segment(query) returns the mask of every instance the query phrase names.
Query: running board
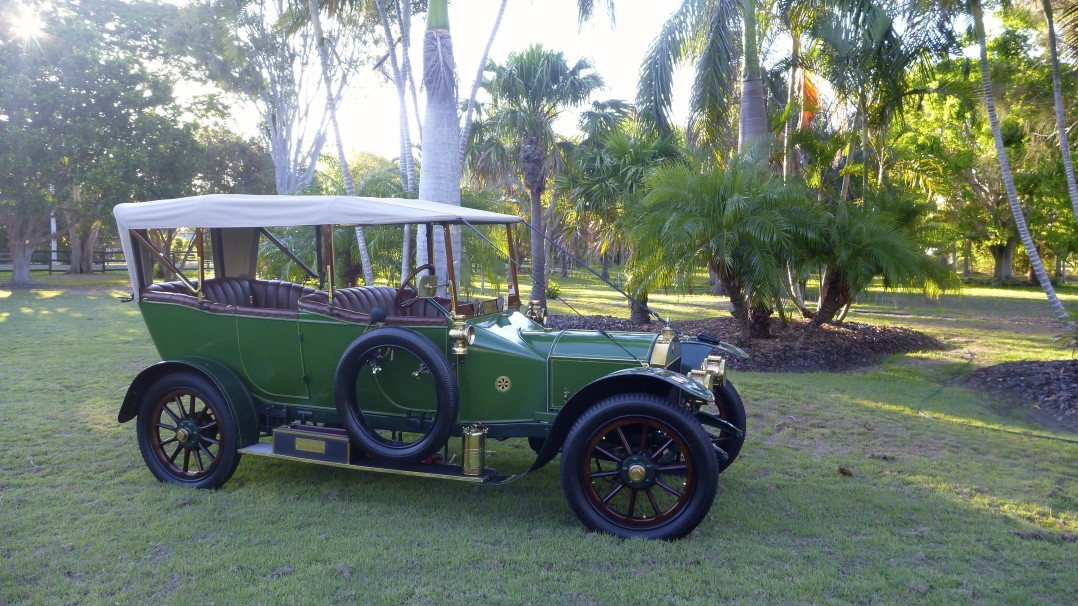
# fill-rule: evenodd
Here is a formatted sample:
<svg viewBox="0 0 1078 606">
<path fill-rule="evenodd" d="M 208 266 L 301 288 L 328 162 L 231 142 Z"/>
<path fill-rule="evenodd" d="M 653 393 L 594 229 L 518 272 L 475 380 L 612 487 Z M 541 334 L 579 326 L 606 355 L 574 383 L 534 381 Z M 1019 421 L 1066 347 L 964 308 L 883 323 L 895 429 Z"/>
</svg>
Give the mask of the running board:
<svg viewBox="0 0 1078 606">
<path fill-rule="evenodd" d="M 266 442 L 260 442 L 238 450 L 242 454 L 323 465 L 354 470 L 460 481 L 472 483 L 485 483 L 495 478 L 497 471 L 486 467 L 481 475 L 464 475 L 461 466 L 436 463 L 431 464 L 399 463 L 378 461 L 371 459 L 360 458 L 348 463 L 329 460 L 323 460 L 290 454 L 273 453 L 273 444 Z"/>
</svg>

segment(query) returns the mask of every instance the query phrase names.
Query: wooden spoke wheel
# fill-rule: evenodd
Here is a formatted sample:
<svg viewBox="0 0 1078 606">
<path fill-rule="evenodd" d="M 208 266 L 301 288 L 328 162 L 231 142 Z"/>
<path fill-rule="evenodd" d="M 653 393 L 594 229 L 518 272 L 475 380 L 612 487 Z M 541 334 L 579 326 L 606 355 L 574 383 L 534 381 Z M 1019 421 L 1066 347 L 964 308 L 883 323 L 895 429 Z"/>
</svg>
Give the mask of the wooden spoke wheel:
<svg viewBox="0 0 1078 606">
<path fill-rule="evenodd" d="M 673 539 L 686 535 L 702 521 L 710 509 L 717 489 L 718 463 L 707 435 L 687 410 L 673 407 L 660 398 L 647 394 L 629 394 L 608 398 L 585 412 L 570 431 L 562 451 L 562 486 L 570 506 L 585 525 L 592 529 L 625 537 Z"/>
<path fill-rule="evenodd" d="M 179 372 L 165 375 L 155 381 L 144 395 L 137 425 L 140 449 L 149 469 L 161 481 L 203 488 L 216 488 L 223 484 L 233 473 L 239 460 L 233 419 L 230 410 L 215 386 L 204 378 L 192 372 Z"/>
</svg>

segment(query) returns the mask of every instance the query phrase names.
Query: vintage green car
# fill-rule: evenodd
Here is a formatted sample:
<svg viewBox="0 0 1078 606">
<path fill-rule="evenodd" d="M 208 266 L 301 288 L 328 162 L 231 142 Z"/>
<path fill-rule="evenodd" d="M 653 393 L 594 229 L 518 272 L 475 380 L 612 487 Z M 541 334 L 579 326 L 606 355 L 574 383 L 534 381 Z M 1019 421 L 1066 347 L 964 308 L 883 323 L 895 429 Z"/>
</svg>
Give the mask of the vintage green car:
<svg viewBox="0 0 1078 606">
<path fill-rule="evenodd" d="M 667 327 L 660 334 L 549 329 L 537 304 L 522 305 L 517 282 L 519 217 L 416 200 L 325 196 L 210 196 L 118 205 L 114 211 L 132 282 L 132 292 L 162 360 L 134 378 L 119 411 L 119 422 L 136 421 L 139 448 L 149 469 L 161 481 L 202 488 L 218 488 L 235 472 L 241 453 L 357 469 L 491 484 L 508 482 L 561 456 L 561 483 L 570 507 L 588 528 L 626 537 L 674 538 L 686 535 L 708 514 L 717 490 L 718 474 L 735 459 L 744 441 L 746 417 L 741 399 L 725 376 L 725 353 L 742 353 L 710 336 L 684 337 Z M 406 224 L 414 227 L 427 259 L 396 287 L 370 285 L 340 289 L 334 242 L 361 226 L 369 233 L 403 235 Z M 487 441 L 524 438 L 538 455 L 528 470 L 509 476 L 488 467 Z M 307 281 L 280 281 L 281 273 L 266 275 L 270 254 L 304 270 Z M 480 247 L 496 251 L 494 273 L 472 269 Z M 169 250 L 180 234 L 189 246 Z"/>
</svg>

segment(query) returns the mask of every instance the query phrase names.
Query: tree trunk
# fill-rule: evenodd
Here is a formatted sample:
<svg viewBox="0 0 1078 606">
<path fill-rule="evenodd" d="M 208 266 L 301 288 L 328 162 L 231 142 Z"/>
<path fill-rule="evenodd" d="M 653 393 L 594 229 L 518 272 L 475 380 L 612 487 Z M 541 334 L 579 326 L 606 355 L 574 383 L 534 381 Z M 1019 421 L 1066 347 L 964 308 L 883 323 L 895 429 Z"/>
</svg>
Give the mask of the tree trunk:
<svg viewBox="0 0 1078 606">
<path fill-rule="evenodd" d="M 633 324 L 640 325 L 650 323 L 652 319 L 650 314 L 642 306 L 630 303 L 630 320 Z M 646 307 L 648 300 L 648 294 L 646 291 L 636 295 L 636 300 Z"/>
<path fill-rule="evenodd" d="M 848 301 L 842 308 L 836 317 L 834 321 L 836 324 L 840 324 L 844 322 L 852 306 L 851 302 Z"/>
<path fill-rule="evenodd" d="M 355 189 L 344 149 L 337 117 L 336 102 L 333 95 L 329 55 L 321 23 L 319 10 L 314 0 L 308 0 L 308 8 L 318 50 L 322 75 L 326 93 L 326 106 L 335 139 L 338 161 L 341 167 L 345 191 L 348 196 L 355 196 Z M 365 229 L 361 226 L 356 226 L 355 230 L 364 280 L 367 285 L 374 285 L 374 277 L 365 235 Z"/>
<path fill-rule="evenodd" d="M 100 223 L 95 221 L 83 222 L 70 222 L 68 231 L 71 248 L 71 262 L 68 272 L 70 274 L 88 274 L 93 272 L 93 253 L 100 231 Z"/>
<path fill-rule="evenodd" d="M 13 287 L 34 287 L 42 284 L 33 280 L 30 270 L 33 250 L 38 244 L 49 239 L 47 211 L 43 216 L 20 216 L 8 207 L 0 206 L 0 222 L 6 230 L 9 251 L 12 261 L 12 274 L 11 279 L 7 284 Z"/>
<path fill-rule="evenodd" d="M 763 167 L 767 162 L 769 127 L 766 112 L 766 101 L 760 64 L 760 55 L 757 34 L 756 0 L 743 0 L 743 41 L 744 63 L 742 87 L 739 114 L 739 153 L 752 155 Z"/>
<path fill-rule="evenodd" d="M 609 254 L 605 253 L 600 254 L 602 266 L 601 273 L 602 278 L 606 280 L 610 280 L 609 268 L 610 262 Z"/>
<path fill-rule="evenodd" d="M 417 129 L 422 130 L 422 119 L 419 109 L 418 96 L 415 84 L 414 73 L 410 59 L 411 39 L 411 0 L 401 0 L 395 3 L 397 8 L 397 17 L 401 33 L 401 49 L 402 69 L 411 99 Z M 402 116 L 406 116 L 407 112 L 403 99 L 401 102 Z M 414 179 L 410 191 L 415 192 Z"/>
<path fill-rule="evenodd" d="M 797 78 L 801 52 L 801 46 L 800 33 L 794 27 L 790 34 L 792 39 L 791 62 L 788 81 L 787 118 L 784 126 L 783 143 L 783 178 L 785 182 L 797 171 L 792 140 L 800 115 L 800 110 L 797 93 Z"/>
<path fill-rule="evenodd" d="M 420 176 L 419 195 L 420 199 L 461 206 L 460 182 L 461 166 L 458 156 L 460 135 L 456 101 L 456 69 L 448 20 L 447 0 L 432 0 L 428 6 L 428 25 L 424 40 L 424 86 L 427 91 L 427 103 L 423 126 L 423 170 Z M 446 260 L 445 237 L 435 237 L 435 256 L 433 263 L 437 269 L 439 284 L 448 284 L 447 262 L 453 262 L 458 277 L 460 252 L 459 231 L 452 234 L 454 259 Z M 417 241 L 417 257 L 426 256 L 425 229 L 420 228 L 418 236 L 424 241 Z"/>
<path fill-rule="evenodd" d="M 725 286 L 713 267 L 709 265 L 708 269 L 712 285 L 712 294 L 715 296 L 721 296 L 727 294 L 726 291 Z"/>
<path fill-rule="evenodd" d="M 546 243 L 541 234 L 545 233 L 544 218 L 542 212 L 542 196 L 546 186 L 546 176 L 543 169 L 546 157 L 545 152 L 539 143 L 539 138 L 529 134 L 522 139 L 519 155 L 523 181 L 530 194 L 530 217 L 533 230 L 531 234 L 532 252 L 532 271 L 533 281 L 531 299 L 536 300 L 545 308 L 546 304 L 545 288 L 546 284 Z"/>
<path fill-rule="evenodd" d="M 1049 54 L 1051 63 L 1054 94 L 1054 104 L 1063 163 L 1069 196 L 1075 216 L 1076 221 L 1078 221 L 1078 191 L 1069 144 L 1069 140 L 1065 120 L 1060 69 L 1057 48 L 1057 42 L 1051 0 L 1042 0 L 1042 6 L 1045 13 L 1048 31 Z"/>
<path fill-rule="evenodd" d="M 752 335 L 751 323 L 748 306 L 743 290 L 735 274 L 721 267 L 717 267 L 712 261 L 708 266 L 715 271 L 723 285 L 729 297 L 731 315 L 738 320 L 739 330 L 738 344 L 746 345 L 751 341 Z"/>
<path fill-rule="evenodd" d="M 993 279 L 997 282 L 1014 278 L 1013 267 L 1014 254 L 1017 243 L 1017 238 L 1011 237 L 1005 244 L 992 244 L 987 247 L 994 260 L 994 264 Z"/>
<path fill-rule="evenodd" d="M 546 252 L 545 241 L 541 234 L 543 233 L 543 223 L 541 197 L 541 193 L 531 189 L 530 194 L 530 213 L 532 221 L 531 241 L 532 265 L 532 291 L 529 299 L 539 301 L 542 307 L 546 308 L 546 293 L 545 256 Z"/>
<path fill-rule="evenodd" d="M 1009 204 L 1021 239 L 1026 250 L 1041 287 L 1044 291 L 1051 307 L 1059 319 L 1069 328 L 1073 327 L 1073 323 L 1058 297 L 1048 277 L 1035 247 L 1019 202 L 1007 154 L 1004 145 L 994 99 L 988 63 L 986 39 L 981 4 L 981 0 L 971 0 L 970 5 L 974 23 L 975 34 L 978 40 L 982 81 L 989 120 L 992 129 L 1004 184 L 1007 192 Z"/>
<path fill-rule="evenodd" d="M 414 194 L 416 190 L 416 173 L 411 149 L 412 145 L 406 98 L 406 82 L 410 73 L 410 63 L 408 63 L 409 72 L 403 73 L 397 61 L 395 47 L 392 43 L 393 37 L 385 7 L 384 0 L 376 0 L 377 8 L 389 46 L 390 62 L 394 77 L 394 83 L 397 89 L 399 106 L 399 166 L 402 188 L 406 194 Z M 413 230 L 411 225 L 405 225 L 404 229 L 402 251 L 401 280 L 411 272 L 413 253 Z M 400 10 L 401 29 L 406 32 L 409 28 L 410 14 Z"/>
<path fill-rule="evenodd" d="M 805 303 L 803 290 L 802 290 L 797 270 L 791 264 L 787 264 L 786 269 L 782 277 L 783 285 L 793 304 L 804 318 L 812 318 L 813 314 L 807 307 Z"/>
<path fill-rule="evenodd" d="M 475 79 L 472 86 L 465 115 L 465 121 L 461 133 L 459 157 L 463 166 L 472 125 L 475 102 L 478 90 L 482 83 L 490 50 L 501 23 L 508 0 L 502 0 L 493 26 L 479 64 Z"/>
<path fill-rule="evenodd" d="M 753 338 L 771 338 L 769 318 L 773 315 L 774 311 L 772 307 L 768 305 L 760 303 L 754 303 L 750 308 L 750 333 Z"/>
<path fill-rule="evenodd" d="M 828 267 L 821 282 L 820 289 L 820 304 L 816 313 L 798 340 L 797 347 L 802 347 L 821 324 L 832 321 L 840 310 L 851 301 L 851 293 L 850 286 L 844 274 L 836 268 Z"/>
</svg>

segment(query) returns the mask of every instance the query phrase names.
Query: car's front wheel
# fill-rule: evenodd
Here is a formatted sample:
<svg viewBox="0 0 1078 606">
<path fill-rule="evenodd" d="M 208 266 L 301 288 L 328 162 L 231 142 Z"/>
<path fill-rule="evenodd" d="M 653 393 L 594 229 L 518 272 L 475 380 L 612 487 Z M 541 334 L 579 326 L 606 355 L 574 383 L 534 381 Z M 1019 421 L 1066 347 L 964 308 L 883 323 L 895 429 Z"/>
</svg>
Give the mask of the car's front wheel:
<svg viewBox="0 0 1078 606">
<path fill-rule="evenodd" d="M 719 461 L 719 471 L 723 471 L 731 465 L 737 457 L 741 450 L 745 440 L 747 425 L 746 413 L 741 397 L 731 382 L 727 380 L 721 385 L 714 388 L 714 394 L 716 398 L 717 416 L 731 424 L 740 431 L 734 432 L 726 428 L 706 430 L 713 443 L 727 453 L 727 458 Z"/>
<path fill-rule="evenodd" d="M 217 488 L 224 484 L 235 471 L 239 461 L 235 423 L 225 400 L 216 387 L 204 377 L 194 372 L 172 372 L 156 379 L 143 396 L 137 420 L 137 433 L 140 450 L 149 470 L 160 481 L 199 488 Z"/>
<path fill-rule="evenodd" d="M 708 436 L 690 413 L 650 394 L 626 394 L 608 398 L 586 411 L 570 430 L 562 450 L 561 481 L 566 498 L 573 511 L 588 528 L 628 538 L 675 539 L 690 533 L 709 512 L 717 490 L 718 464 Z"/>
</svg>

